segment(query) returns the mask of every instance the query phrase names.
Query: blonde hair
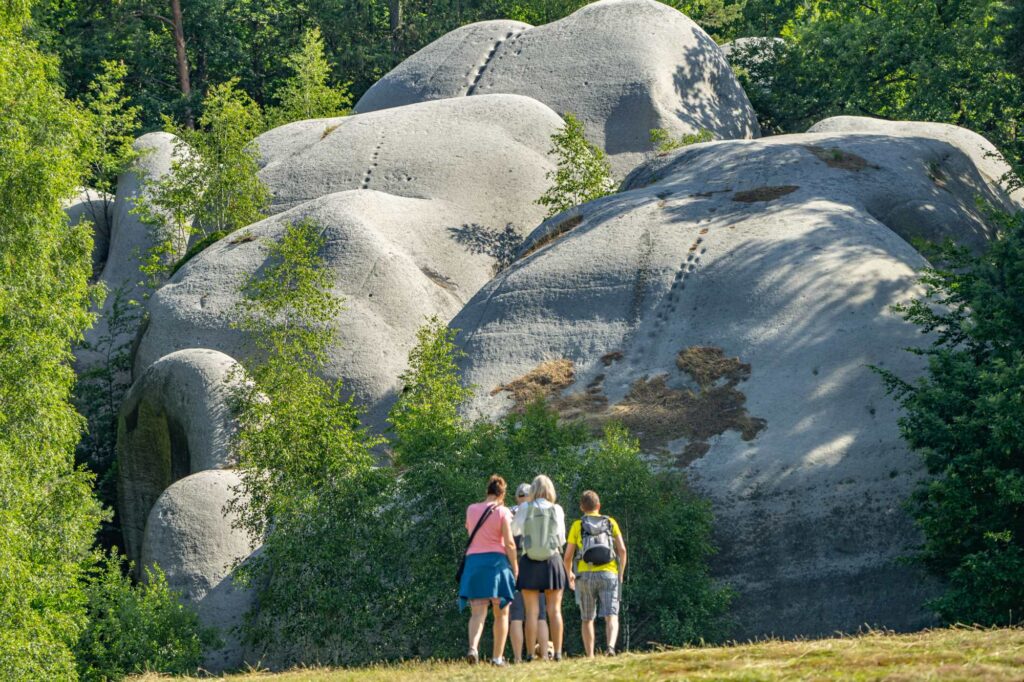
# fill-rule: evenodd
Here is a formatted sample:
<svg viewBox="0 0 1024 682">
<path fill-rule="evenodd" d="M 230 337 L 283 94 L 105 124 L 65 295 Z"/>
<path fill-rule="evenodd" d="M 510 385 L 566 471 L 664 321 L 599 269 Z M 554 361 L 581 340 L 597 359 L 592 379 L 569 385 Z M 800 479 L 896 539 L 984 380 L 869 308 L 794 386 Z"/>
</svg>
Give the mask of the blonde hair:
<svg viewBox="0 0 1024 682">
<path fill-rule="evenodd" d="M 531 485 L 530 501 L 543 498 L 554 504 L 557 498 L 555 488 L 550 478 L 545 475 L 537 475 L 534 479 Z"/>
</svg>

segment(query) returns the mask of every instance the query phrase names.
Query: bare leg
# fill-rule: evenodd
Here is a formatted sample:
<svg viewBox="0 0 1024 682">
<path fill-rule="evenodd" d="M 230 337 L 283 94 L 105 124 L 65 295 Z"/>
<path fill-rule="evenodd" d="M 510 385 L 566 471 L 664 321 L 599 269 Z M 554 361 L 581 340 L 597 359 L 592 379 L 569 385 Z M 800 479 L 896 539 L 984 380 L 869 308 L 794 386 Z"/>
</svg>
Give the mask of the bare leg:
<svg viewBox="0 0 1024 682">
<path fill-rule="evenodd" d="M 539 610 L 539 592 L 536 590 L 522 590 L 524 601 L 524 622 L 526 653 L 527 657 L 532 657 L 534 651 L 537 643 L 537 625 Z"/>
<path fill-rule="evenodd" d="M 550 640 L 550 635 L 548 626 L 545 614 L 539 614 L 537 627 L 538 629 L 538 641 L 542 643 L 542 646 L 546 649 L 547 645 Z M 546 658 L 546 653 L 541 655 Z"/>
<path fill-rule="evenodd" d="M 503 657 L 508 631 L 509 603 L 502 607 L 499 599 L 492 599 L 491 602 L 494 619 L 493 626 L 493 634 L 492 659 L 498 659 Z"/>
<path fill-rule="evenodd" d="M 522 620 L 510 621 L 510 629 L 509 633 L 514 662 L 518 663 L 522 661 L 522 655 L 524 639 L 523 624 Z"/>
<path fill-rule="evenodd" d="M 486 619 L 488 599 L 475 599 L 470 602 L 471 608 L 471 615 L 468 627 L 468 634 L 469 650 L 472 652 L 477 652 L 484 625 Z"/>
<path fill-rule="evenodd" d="M 546 590 L 545 592 L 547 603 L 548 625 L 550 630 L 553 647 L 556 655 L 560 655 L 562 651 L 564 628 L 561 611 L 561 603 L 563 590 Z M 546 642 L 544 647 L 546 650 Z"/>
<path fill-rule="evenodd" d="M 592 658 L 594 655 L 595 637 L 595 620 L 581 621 L 581 631 L 584 649 L 585 653 L 588 658 Z"/>
<path fill-rule="evenodd" d="M 614 615 L 606 617 L 606 639 L 608 647 L 614 649 L 616 645 L 618 634 L 619 625 L 617 616 Z"/>
</svg>

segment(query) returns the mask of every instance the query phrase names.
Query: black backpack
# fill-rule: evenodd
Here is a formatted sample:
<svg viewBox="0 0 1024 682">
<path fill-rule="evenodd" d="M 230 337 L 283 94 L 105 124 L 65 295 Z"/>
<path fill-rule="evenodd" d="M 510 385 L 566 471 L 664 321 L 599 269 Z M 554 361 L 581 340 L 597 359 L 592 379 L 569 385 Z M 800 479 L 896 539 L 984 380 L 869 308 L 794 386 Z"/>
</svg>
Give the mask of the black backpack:
<svg viewBox="0 0 1024 682">
<path fill-rule="evenodd" d="M 586 515 L 581 520 L 582 550 L 581 559 L 591 565 L 602 565 L 612 562 L 615 558 L 613 543 L 611 520 L 605 516 L 594 516 Z"/>
</svg>

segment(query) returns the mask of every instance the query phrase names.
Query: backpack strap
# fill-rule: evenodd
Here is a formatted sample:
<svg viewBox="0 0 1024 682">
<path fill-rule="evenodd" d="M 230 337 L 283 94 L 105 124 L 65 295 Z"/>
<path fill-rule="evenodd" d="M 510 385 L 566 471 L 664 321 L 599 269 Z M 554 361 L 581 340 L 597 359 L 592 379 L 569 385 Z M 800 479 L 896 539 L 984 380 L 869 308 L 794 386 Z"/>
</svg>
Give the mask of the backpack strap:
<svg viewBox="0 0 1024 682">
<path fill-rule="evenodd" d="M 470 535 L 467 544 L 464 556 L 468 555 L 468 551 L 476 535 L 488 517 L 497 505 L 492 503 L 482 514 L 476 525 Z"/>
</svg>

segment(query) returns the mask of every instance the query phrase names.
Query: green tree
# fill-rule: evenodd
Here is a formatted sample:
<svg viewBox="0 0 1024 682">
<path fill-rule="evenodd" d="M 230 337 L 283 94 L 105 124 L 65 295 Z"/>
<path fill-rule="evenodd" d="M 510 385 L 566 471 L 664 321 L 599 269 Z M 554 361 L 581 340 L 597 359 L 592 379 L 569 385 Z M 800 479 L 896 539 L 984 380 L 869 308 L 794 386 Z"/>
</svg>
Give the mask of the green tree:
<svg viewBox="0 0 1024 682">
<path fill-rule="evenodd" d="M 1018 621 L 1024 609 L 1024 351 L 1024 211 L 1013 215 L 993 214 L 1000 226 L 999 237 L 979 256 L 951 243 L 926 249 L 934 266 L 924 270 L 921 280 L 926 292 L 922 298 L 895 307 L 904 317 L 935 338 L 930 347 L 912 350 L 928 360 L 927 374 L 912 384 L 886 370 L 880 370 L 887 388 L 905 409 L 899 425 L 905 441 L 921 454 L 930 475 L 915 492 L 908 505 L 925 537 L 917 557 L 924 566 L 946 583 L 946 592 L 931 605 L 945 621 L 1004 626 Z"/>
<path fill-rule="evenodd" d="M 341 116 L 349 114 L 352 103 L 352 97 L 348 90 L 350 82 L 332 88 L 328 83 L 330 76 L 330 66 L 324 55 L 324 43 L 319 29 L 315 28 L 306 32 L 300 49 L 285 60 L 294 73 L 275 93 L 278 104 L 267 111 L 268 127 L 276 127 L 292 121 Z"/>
<path fill-rule="evenodd" d="M 568 209 L 612 193 L 615 187 L 609 164 L 602 150 L 585 139 L 584 124 L 569 112 L 564 115 L 565 124 L 561 130 L 551 136 L 553 145 L 549 153 L 556 161 L 556 169 L 547 173 L 546 178 L 553 181 L 552 186 L 535 202 L 548 208 L 547 218 Z"/>
<path fill-rule="evenodd" d="M 1024 139 L 1019 121 L 1024 120 L 1024 78 L 1009 47 L 1016 39 L 1011 3 L 1001 0 L 924 0 L 870 0 L 821 0 L 800 4 L 781 32 L 787 48 L 783 50 L 769 41 L 732 61 L 767 132 L 801 132 L 821 118 L 842 114 L 879 117 L 884 119 L 936 121 L 964 126 L 987 137 L 1013 162 L 1024 157 Z"/>
<path fill-rule="evenodd" d="M 140 108 L 129 104 L 129 99 L 124 93 L 124 79 L 128 70 L 123 62 L 105 61 L 101 65 L 102 71 L 90 85 L 83 102 L 91 125 L 90 141 L 95 147 L 89 154 L 91 159 L 87 186 L 98 191 L 101 197 L 104 214 L 100 216 L 91 216 L 94 223 L 102 221 L 106 224 L 112 217 L 111 205 L 116 191 L 118 175 L 129 170 L 138 156 L 132 145 L 140 126 L 139 118 Z"/>
<path fill-rule="evenodd" d="M 73 383 L 71 347 L 90 322 L 91 229 L 88 225 L 69 226 L 62 202 L 75 195 L 88 169 L 88 117 L 66 98 L 57 83 L 57 65 L 24 36 L 30 3 L 23 1 L 0 4 L 0 185 L 0 386 L 0 678 L 7 680 L 73 679 L 76 671 L 71 649 L 86 619 L 80 577 L 91 562 L 90 548 L 103 513 L 91 493 L 92 476 L 74 466 L 74 448 L 84 424 L 69 402 Z"/>
<path fill-rule="evenodd" d="M 264 128 L 262 115 L 257 104 L 246 94 L 238 89 L 235 79 L 212 88 L 203 102 L 203 113 L 195 130 L 174 124 L 169 118 L 164 122 L 179 139 L 175 146 L 175 157 L 168 175 L 149 183 L 134 210 L 162 236 L 141 268 L 154 284 L 167 274 L 171 273 L 207 246 L 239 228 L 262 219 L 270 196 L 269 191 L 258 176 L 259 166 L 253 140 Z"/>
<path fill-rule="evenodd" d="M 352 562 L 388 546 L 375 528 L 356 543 L 342 529 L 378 500 L 376 491 L 389 484 L 389 476 L 375 469 L 372 448 L 380 442 L 362 431 L 352 399 L 344 397 L 341 383 L 320 378 L 329 349 L 337 343 L 334 325 L 342 303 L 331 291 L 332 279 L 320 255 L 324 239 L 315 223 L 302 222 L 287 225 L 279 242 L 268 245 L 272 262 L 262 273 L 245 284 L 237 326 L 253 340 L 253 361 L 246 363 L 247 381 L 240 383 L 233 396 L 239 423 L 235 444 L 242 483 L 232 507 L 239 512 L 242 527 L 264 543 L 259 558 L 240 567 L 240 577 L 257 585 L 260 609 L 249 622 L 250 637 L 259 642 L 287 643 L 291 662 L 318 660 L 311 645 L 332 624 L 324 622 L 326 607 L 340 585 L 339 571 L 352 570 Z M 358 622 L 359 607 L 346 614 L 347 628 Z"/>
<path fill-rule="evenodd" d="M 99 682 L 122 679 L 128 675 L 152 672 L 183 675 L 197 672 L 204 648 L 218 645 L 216 634 L 212 629 L 201 627 L 195 611 L 181 604 L 176 593 L 170 590 L 163 572 L 159 567 L 146 568 L 143 582 L 134 585 L 128 576 L 131 567 L 122 567 L 123 561 L 115 547 L 91 572 L 86 588 L 88 623 L 75 646 L 76 661 L 80 679 Z"/>
</svg>

